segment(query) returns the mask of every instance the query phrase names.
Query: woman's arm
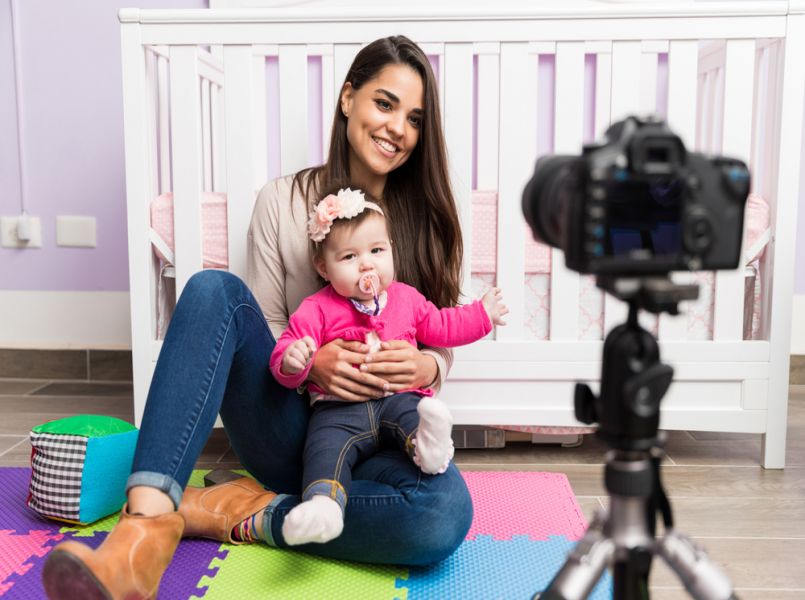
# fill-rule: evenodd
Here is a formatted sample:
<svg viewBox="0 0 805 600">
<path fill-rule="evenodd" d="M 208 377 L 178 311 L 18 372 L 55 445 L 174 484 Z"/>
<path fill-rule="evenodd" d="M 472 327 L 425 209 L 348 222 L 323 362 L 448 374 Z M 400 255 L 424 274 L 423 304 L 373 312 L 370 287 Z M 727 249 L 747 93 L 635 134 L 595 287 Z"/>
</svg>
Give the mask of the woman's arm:
<svg viewBox="0 0 805 600">
<path fill-rule="evenodd" d="M 247 267 L 246 282 L 259 304 L 275 339 L 279 339 L 283 331 L 287 328 L 289 315 L 287 307 L 285 284 L 285 269 L 279 248 L 279 201 L 290 201 L 279 197 L 279 180 L 265 184 L 258 195 L 251 219 L 247 237 Z"/>
<path fill-rule="evenodd" d="M 381 345 L 381 351 L 368 357 L 366 362 L 361 367 L 362 372 L 374 374 L 388 381 L 387 392 L 394 393 L 404 389 L 432 387 L 437 392 L 448 373 L 453 360 L 452 350 L 447 348 L 424 348 L 420 351 L 414 346 L 403 340 L 384 341 Z"/>
</svg>

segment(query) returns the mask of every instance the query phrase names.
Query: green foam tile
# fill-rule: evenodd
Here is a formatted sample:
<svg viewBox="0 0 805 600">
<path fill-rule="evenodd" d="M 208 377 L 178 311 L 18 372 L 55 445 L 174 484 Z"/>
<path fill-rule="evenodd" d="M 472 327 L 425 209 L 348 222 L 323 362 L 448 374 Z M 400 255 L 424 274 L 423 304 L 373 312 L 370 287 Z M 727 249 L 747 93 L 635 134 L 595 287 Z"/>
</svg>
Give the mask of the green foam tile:
<svg viewBox="0 0 805 600">
<path fill-rule="evenodd" d="M 199 583 L 199 588 L 208 587 L 203 595 L 205 600 L 268 597 L 279 600 L 308 600 L 318 598 L 330 600 L 352 600 L 359 598 L 407 600 L 407 590 L 396 588 L 396 578 L 408 578 L 408 569 L 394 566 L 354 564 L 256 544 L 236 546 L 225 545 L 221 548 L 228 550 L 226 558 L 213 560 L 210 569 L 219 568 L 213 577 L 205 576 Z"/>
</svg>

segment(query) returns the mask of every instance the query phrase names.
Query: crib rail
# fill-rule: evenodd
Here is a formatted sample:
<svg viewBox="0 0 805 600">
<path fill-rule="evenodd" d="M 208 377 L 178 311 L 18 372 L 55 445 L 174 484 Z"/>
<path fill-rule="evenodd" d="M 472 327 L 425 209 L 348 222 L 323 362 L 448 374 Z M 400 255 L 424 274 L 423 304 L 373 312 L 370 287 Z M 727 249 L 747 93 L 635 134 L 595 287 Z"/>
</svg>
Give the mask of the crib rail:
<svg viewBox="0 0 805 600">
<path fill-rule="evenodd" d="M 228 10 L 121 10 L 132 307 L 132 317 L 136 404 L 141 408 L 158 346 L 152 309 L 158 270 L 148 240 L 148 205 L 157 193 L 174 192 L 177 294 L 203 263 L 201 209 L 202 191 L 227 193 L 229 271 L 244 275 L 246 233 L 256 191 L 264 181 L 320 162 L 327 151 L 332 115 L 346 70 L 362 44 L 384 35 L 403 33 L 423 45 L 438 75 L 453 189 L 459 207 L 465 246 L 463 293 L 467 298 L 477 294 L 480 280 L 502 286 L 511 311 L 506 328 L 498 328 L 492 339 L 458 351 L 450 389 L 469 419 L 480 419 L 484 410 L 460 399 L 464 386 L 504 378 L 517 396 L 537 378 L 563 372 L 558 356 L 579 357 L 575 376 L 556 375 L 558 389 L 565 393 L 573 378 L 594 376 L 605 332 L 625 318 L 625 306 L 609 297 L 592 299 L 602 307 L 591 329 L 583 297 L 590 294 L 590 281 L 565 268 L 563 254 L 553 249 L 546 272 L 528 273 L 529 256 L 535 247 L 519 210 L 521 193 L 538 154 L 577 152 L 613 122 L 631 113 L 659 112 L 692 149 L 729 154 L 750 163 L 754 190 L 771 201 L 774 239 L 763 260 L 762 341 L 743 341 L 744 268 L 718 273 L 705 298 L 713 298 L 712 320 L 694 343 L 688 316 L 640 319 L 659 336 L 664 353 L 679 360 L 679 371 L 692 383 L 711 379 L 690 358 L 699 355 L 735 389 L 723 391 L 734 414 L 720 419 L 717 406 L 709 419 L 710 426 L 775 432 L 777 443 L 766 463 L 781 462 L 780 429 L 784 437 L 785 408 L 776 397 L 785 395 L 796 201 L 798 176 L 780 157 L 799 157 L 804 75 L 794 67 L 805 59 L 805 42 L 789 32 L 804 30 L 805 2 L 672 3 L 647 6 L 531 7 L 505 1 L 488 8 L 450 5 L 414 10 L 316 7 Z M 473 273 L 474 193 L 479 190 L 496 193 L 494 273 Z M 533 422 L 535 414 L 558 424 L 573 424 L 564 395 L 560 412 L 516 409 L 504 414 L 513 422 Z M 671 425 L 690 426 L 690 399 L 702 396 L 697 387 L 685 402 L 685 384 L 670 402 Z M 533 282 L 543 287 L 549 312 L 540 328 L 533 328 Z M 151 362 L 138 366 L 136 356 L 148 356 Z M 693 274 L 680 274 L 677 279 L 691 281 Z"/>
</svg>

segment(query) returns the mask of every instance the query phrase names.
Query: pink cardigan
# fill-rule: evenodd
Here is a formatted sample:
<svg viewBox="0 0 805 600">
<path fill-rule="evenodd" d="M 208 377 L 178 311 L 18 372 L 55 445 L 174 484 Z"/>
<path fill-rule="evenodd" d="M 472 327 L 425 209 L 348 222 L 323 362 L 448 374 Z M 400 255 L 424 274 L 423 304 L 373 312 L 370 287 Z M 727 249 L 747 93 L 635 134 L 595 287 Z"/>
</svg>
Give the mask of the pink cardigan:
<svg viewBox="0 0 805 600">
<path fill-rule="evenodd" d="M 339 296 L 329 284 L 304 300 L 291 316 L 288 327 L 279 338 L 270 358 L 270 369 L 277 381 L 288 388 L 298 388 L 307 378 L 313 361 L 299 374 L 287 375 L 280 372 L 283 353 L 292 342 L 305 336 L 310 336 L 319 348 L 335 339 L 365 342 L 367 333 L 374 330 L 382 341 L 404 340 L 415 346 L 419 343 L 435 347 L 449 347 L 463 345 L 479 340 L 492 330 L 492 324 L 480 300 L 464 306 L 439 309 L 413 287 L 399 282 L 393 282 L 386 291 L 388 296 L 386 306 L 378 316 L 367 315 L 358 311 L 347 298 Z M 313 384 L 308 387 L 312 394 L 325 393 Z M 431 389 L 411 390 L 426 395 L 433 395 Z"/>
</svg>

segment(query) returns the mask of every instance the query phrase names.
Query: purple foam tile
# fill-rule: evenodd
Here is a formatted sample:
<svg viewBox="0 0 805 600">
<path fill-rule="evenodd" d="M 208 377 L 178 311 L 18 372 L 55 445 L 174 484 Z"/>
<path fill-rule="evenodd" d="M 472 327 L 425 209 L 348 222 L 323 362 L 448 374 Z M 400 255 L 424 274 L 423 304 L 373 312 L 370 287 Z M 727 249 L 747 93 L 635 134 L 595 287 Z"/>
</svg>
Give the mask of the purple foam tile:
<svg viewBox="0 0 805 600">
<path fill-rule="evenodd" d="M 158 593 L 158 600 L 174 600 L 194 596 L 203 596 L 207 587 L 199 588 L 199 583 L 204 576 L 214 577 L 218 569 L 209 567 L 214 558 L 224 558 L 228 552 L 220 550 L 222 545 L 220 542 L 198 539 L 185 539 L 180 544 L 171 563 L 163 576 Z"/>
<path fill-rule="evenodd" d="M 0 529 L 11 530 L 15 532 L 25 534 L 31 531 L 50 531 L 57 533 L 64 524 L 56 521 L 44 518 L 26 505 L 31 472 L 30 468 L 1 468 L 0 473 Z"/>
</svg>

